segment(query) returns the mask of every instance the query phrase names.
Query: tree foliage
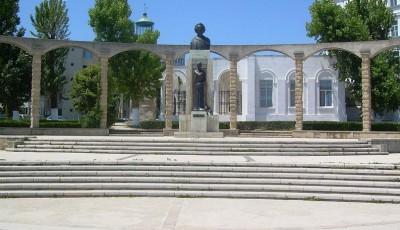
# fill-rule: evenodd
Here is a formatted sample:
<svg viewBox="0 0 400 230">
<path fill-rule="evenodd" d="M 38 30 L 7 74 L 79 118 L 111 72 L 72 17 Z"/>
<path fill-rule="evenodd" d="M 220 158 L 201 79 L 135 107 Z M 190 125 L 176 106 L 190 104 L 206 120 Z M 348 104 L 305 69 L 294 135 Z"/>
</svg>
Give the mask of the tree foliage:
<svg viewBox="0 0 400 230">
<path fill-rule="evenodd" d="M 135 42 L 134 29 L 134 22 L 131 20 L 129 18 L 132 13 L 127 0 L 95 0 L 95 6 L 89 10 L 89 15 L 90 19 L 89 24 L 93 29 L 96 35 L 95 41 L 112 42 Z"/>
<path fill-rule="evenodd" d="M 101 74 L 101 70 L 99 65 L 91 65 L 79 71 L 75 76 L 73 80 L 72 87 L 71 95 L 74 108 L 83 115 L 81 120 L 83 127 L 98 128 L 100 124 L 101 113 L 100 106 L 100 101 L 101 89 L 100 84 Z M 115 109 L 114 104 L 115 106 L 114 98 L 109 96 L 108 101 L 108 113 L 110 114 L 108 117 L 108 125 L 111 125 L 114 121 L 115 118 L 113 114 Z M 111 86 L 109 89 L 109 94 L 111 91 Z"/>
<path fill-rule="evenodd" d="M 128 51 L 117 55 L 110 59 L 110 72 L 109 76 L 115 80 L 115 93 L 122 93 L 127 96 L 132 98 L 136 105 L 141 100 L 146 97 L 154 97 L 161 84 L 159 79 L 161 78 L 164 67 L 161 65 L 159 57 L 145 51 Z M 133 42 L 148 43 L 152 44 L 156 43 L 160 33 L 157 31 L 146 31 L 142 36 L 136 36 L 134 32 L 134 23 L 130 18 L 132 12 L 128 4 L 127 0 L 96 0 L 94 8 L 90 9 L 89 13 L 90 19 L 90 24 L 93 28 L 96 35 L 96 40 L 100 41 L 117 42 Z"/>
<path fill-rule="evenodd" d="M 392 10 L 386 6 L 386 0 L 351 0 L 343 7 L 338 5 L 332 0 L 316 0 L 310 8 L 311 18 L 311 22 L 306 24 L 306 28 L 310 37 L 314 37 L 317 42 L 346 42 L 355 41 L 384 40 L 389 39 L 389 32 L 395 20 Z M 399 60 L 395 51 L 387 51 L 374 58 L 371 63 L 372 87 L 372 106 L 375 112 L 381 113 L 385 111 L 392 111 L 398 109 L 400 102 L 400 81 L 398 77 L 399 71 Z M 337 60 L 335 67 L 338 68 L 340 80 L 344 81 L 351 98 L 355 101 L 360 103 L 362 95 L 361 88 L 361 60 L 353 54 L 343 51 L 330 51 L 330 54 L 334 56 Z"/>
<path fill-rule="evenodd" d="M 82 115 L 81 124 L 82 122 L 83 127 L 90 128 L 95 128 L 99 127 L 101 114 L 100 111 L 100 90 L 101 92 L 100 83 L 100 65 L 91 65 L 83 69 L 76 74 L 73 80 L 71 94 L 73 105 L 76 111 L 79 111 Z"/>
<path fill-rule="evenodd" d="M 61 0 L 45 0 L 35 7 L 35 15 L 30 17 L 36 32 L 31 32 L 33 36 L 43 39 L 68 39 L 69 33 L 69 24 L 68 10 L 65 1 Z M 62 92 L 63 88 L 67 81 L 65 76 L 63 75 L 65 70 L 64 63 L 68 53 L 68 49 L 64 48 L 53 50 L 44 55 L 42 59 L 42 75 L 41 88 L 43 94 L 50 97 L 51 105 L 52 108 L 57 108 L 58 102 L 58 95 Z"/>
<path fill-rule="evenodd" d="M 13 110 L 17 110 L 23 103 L 29 100 L 31 88 L 31 64 L 32 58 L 24 51 L 16 47 L 6 44 L 0 44 L 0 84 L 1 88 L 0 93 L 0 104 L 2 104 L 4 112 L 9 116 Z M 14 0 L 3 0 L 0 6 L 0 35 L 13 36 L 22 37 L 26 31 L 22 28 L 16 28 L 20 23 L 20 18 L 18 17 L 19 5 L 18 1 Z"/>
<path fill-rule="evenodd" d="M 71 94 L 73 105 L 75 109 L 83 114 L 86 114 L 98 106 L 100 98 L 100 65 L 91 65 L 83 69 L 76 74 L 73 80 Z"/>
</svg>

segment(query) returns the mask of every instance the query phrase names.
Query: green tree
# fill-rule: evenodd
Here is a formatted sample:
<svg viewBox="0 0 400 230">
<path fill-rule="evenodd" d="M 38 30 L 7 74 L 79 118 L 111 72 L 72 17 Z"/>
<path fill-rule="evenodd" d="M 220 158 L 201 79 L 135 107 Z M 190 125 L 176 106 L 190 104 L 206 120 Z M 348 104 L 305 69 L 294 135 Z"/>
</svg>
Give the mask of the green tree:
<svg viewBox="0 0 400 230">
<path fill-rule="evenodd" d="M 17 109 L 25 102 L 29 100 L 31 87 L 31 64 L 32 58 L 27 53 L 16 47 L 6 44 L 0 44 L 0 84 L 1 88 L 0 93 L 0 102 L 6 115 L 10 116 L 12 111 Z M 20 23 L 20 18 L 18 17 L 19 5 L 18 1 L 14 0 L 4 0 L 0 6 L 0 35 L 13 36 L 22 37 L 26 31 L 22 28 L 16 28 Z"/>
<path fill-rule="evenodd" d="M 68 39 L 69 34 L 69 27 L 68 25 L 69 21 L 68 12 L 65 1 L 61 0 L 45 0 L 35 7 L 35 15 L 30 17 L 36 32 L 31 32 L 33 36 L 43 39 Z M 50 97 L 51 108 L 57 108 L 59 95 L 62 97 L 62 91 L 67 81 L 65 76 L 63 75 L 65 70 L 64 63 L 68 53 L 68 49 L 64 48 L 53 50 L 44 55 L 43 59 L 41 88 L 43 94 Z"/>
<path fill-rule="evenodd" d="M 159 57 L 151 53 L 143 51 L 128 51 L 120 54 L 111 59 L 113 77 L 119 93 L 122 93 L 132 99 L 134 107 L 138 107 L 140 101 L 147 97 L 148 98 L 152 98 L 156 96 L 158 90 L 161 86 L 160 80 L 162 76 L 162 72 L 166 69 L 161 63 Z M 159 35 L 158 31 L 153 32 L 147 31 L 142 35 L 138 36 L 137 41 L 138 43 L 153 44 L 157 42 Z"/>
<path fill-rule="evenodd" d="M 100 99 L 100 69 L 99 65 L 91 65 L 83 69 L 76 74 L 73 80 L 71 94 L 73 105 L 76 111 L 80 112 L 83 116 L 81 120 L 83 127 L 88 127 L 95 128 L 99 127 L 100 121 L 100 107 L 99 103 Z"/>
<path fill-rule="evenodd" d="M 101 111 L 100 108 L 100 100 L 101 88 L 100 86 L 101 70 L 99 65 L 91 65 L 79 71 L 75 76 L 73 80 L 72 87 L 71 96 L 73 104 L 75 110 L 81 113 L 82 117 L 81 121 L 83 127 L 98 128 L 100 124 Z M 108 97 L 108 111 L 111 115 L 108 118 L 108 124 L 111 125 L 115 119 L 112 113 L 115 109 L 113 105 L 115 104 L 113 97 Z"/>
<path fill-rule="evenodd" d="M 306 28 L 310 37 L 314 37 L 317 42 L 346 42 L 355 41 L 384 40 L 389 39 L 389 32 L 391 27 L 394 23 L 394 16 L 392 10 L 386 6 L 386 0 L 350 0 L 345 7 L 340 7 L 332 0 L 316 0 L 310 8 L 311 18 L 311 22 L 306 24 Z M 372 106 L 374 111 L 379 113 L 396 110 L 400 105 L 400 81 L 397 77 L 399 73 L 399 60 L 395 52 L 389 51 L 379 55 L 373 59 L 371 64 L 372 86 Z M 329 53 L 336 58 L 337 62 L 335 66 L 338 70 L 340 79 L 346 83 L 346 87 L 352 99 L 357 102 L 361 102 L 362 93 L 361 88 L 361 60 L 353 54 L 343 51 L 330 51 Z"/>
<path fill-rule="evenodd" d="M 114 95 L 122 93 L 132 99 L 134 103 L 134 107 L 137 107 L 140 101 L 147 97 L 154 97 L 161 85 L 160 80 L 164 67 L 161 63 L 159 58 L 153 54 L 143 51 L 128 51 L 117 55 L 110 59 L 110 78 L 112 78 L 116 86 Z M 146 31 L 142 36 L 136 36 L 134 32 L 134 23 L 130 18 L 132 12 L 127 0 L 96 0 L 94 8 L 89 10 L 90 24 L 96 34 L 96 40 L 100 41 L 117 42 L 135 42 L 151 44 L 156 44 L 160 34 L 159 31 Z"/>
</svg>

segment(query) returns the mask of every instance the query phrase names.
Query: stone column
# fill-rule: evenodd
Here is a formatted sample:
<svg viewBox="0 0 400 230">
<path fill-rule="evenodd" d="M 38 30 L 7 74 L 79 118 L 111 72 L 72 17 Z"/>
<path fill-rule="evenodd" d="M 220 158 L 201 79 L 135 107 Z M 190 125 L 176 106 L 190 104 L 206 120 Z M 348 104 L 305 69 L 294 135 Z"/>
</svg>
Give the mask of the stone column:
<svg viewBox="0 0 400 230">
<path fill-rule="evenodd" d="M 108 102 L 108 76 L 107 78 L 108 70 L 108 58 L 103 57 L 100 59 L 101 65 L 101 78 L 100 82 L 101 88 L 100 103 L 101 115 L 100 124 L 100 128 L 105 129 L 107 128 L 107 122 Z"/>
<path fill-rule="evenodd" d="M 229 57 L 230 61 L 230 129 L 232 130 L 236 130 L 237 128 L 237 78 L 237 68 L 238 56 L 236 55 L 232 55 Z"/>
<path fill-rule="evenodd" d="M 35 54 L 33 55 L 32 66 L 32 78 L 31 99 L 31 123 L 30 128 L 39 128 L 40 112 L 40 101 L 41 79 L 41 60 L 42 56 L 39 54 Z"/>
<path fill-rule="evenodd" d="M 299 131 L 303 130 L 303 69 L 304 53 L 300 52 L 296 52 L 295 55 L 295 66 L 296 70 L 295 75 L 295 97 L 296 117 L 296 121 L 295 128 L 298 132 Z"/>
<path fill-rule="evenodd" d="M 362 60 L 362 112 L 363 132 L 367 132 L 371 131 L 371 84 L 370 63 L 370 51 L 363 51 L 361 52 Z"/>
<path fill-rule="evenodd" d="M 168 130 L 172 130 L 173 107 L 173 73 L 174 55 L 169 54 L 166 58 L 166 67 L 165 88 L 165 129 Z"/>
</svg>

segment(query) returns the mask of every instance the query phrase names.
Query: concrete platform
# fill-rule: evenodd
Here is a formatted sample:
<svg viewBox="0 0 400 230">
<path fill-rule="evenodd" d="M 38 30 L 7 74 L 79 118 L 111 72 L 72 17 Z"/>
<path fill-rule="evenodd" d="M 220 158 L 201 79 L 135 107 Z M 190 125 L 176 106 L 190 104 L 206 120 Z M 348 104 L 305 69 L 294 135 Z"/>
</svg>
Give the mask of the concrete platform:
<svg viewBox="0 0 400 230">
<path fill-rule="evenodd" d="M 175 138 L 222 138 L 224 137 L 224 133 L 222 132 L 175 132 L 174 135 Z"/>
<path fill-rule="evenodd" d="M 223 230 L 295 230 L 314 230 L 319 229 L 342 230 L 400 230 L 400 205 L 384 204 L 344 203 L 301 201 L 257 200 L 237 199 L 200 199 L 156 198 L 103 198 L 45 199 L 0 199 L 0 229 L 25 230 L 99 230 L 110 229 L 123 230 L 128 229 L 151 230 L 208 230 L 212 229 Z"/>
</svg>

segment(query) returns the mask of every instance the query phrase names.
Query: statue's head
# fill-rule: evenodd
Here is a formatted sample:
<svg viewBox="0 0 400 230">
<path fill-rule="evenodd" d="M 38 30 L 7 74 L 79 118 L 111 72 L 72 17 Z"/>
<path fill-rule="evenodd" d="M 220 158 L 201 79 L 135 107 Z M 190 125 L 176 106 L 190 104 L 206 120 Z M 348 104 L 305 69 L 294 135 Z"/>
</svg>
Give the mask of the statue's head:
<svg viewBox="0 0 400 230">
<path fill-rule="evenodd" d="M 199 23 L 195 25 L 195 32 L 199 35 L 203 35 L 206 30 L 204 25 L 205 24 Z"/>
<path fill-rule="evenodd" d="M 200 61 L 197 65 L 197 69 L 198 67 L 199 71 L 202 67 L 202 63 Z"/>
</svg>

